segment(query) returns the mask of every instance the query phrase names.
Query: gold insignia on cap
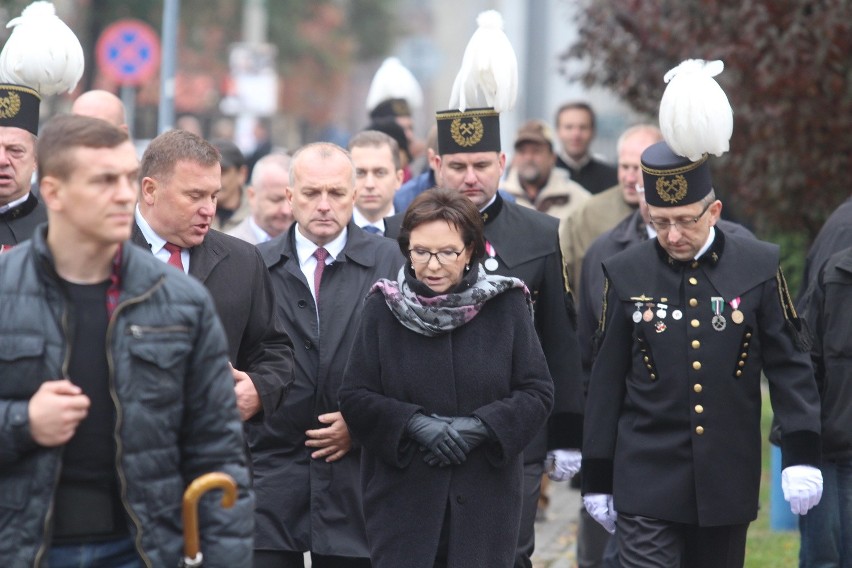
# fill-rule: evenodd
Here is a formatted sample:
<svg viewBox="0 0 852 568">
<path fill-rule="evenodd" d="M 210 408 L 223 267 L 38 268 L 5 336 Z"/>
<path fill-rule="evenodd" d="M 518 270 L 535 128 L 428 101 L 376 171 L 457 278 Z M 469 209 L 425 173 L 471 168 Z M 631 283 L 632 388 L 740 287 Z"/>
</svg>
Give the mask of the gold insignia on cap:
<svg viewBox="0 0 852 568">
<path fill-rule="evenodd" d="M 683 175 L 677 175 L 672 178 L 660 177 L 656 182 L 656 190 L 659 197 L 664 201 L 670 203 L 676 203 L 683 199 L 687 194 L 688 187 L 688 183 L 686 179 Z"/>
<path fill-rule="evenodd" d="M 409 107 L 406 101 L 400 99 L 396 99 L 391 102 L 391 106 L 393 114 L 397 116 L 407 116 L 410 112 Z"/>
<path fill-rule="evenodd" d="M 12 91 L 7 91 L 7 96 L 3 97 L 0 97 L 0 119 L 12 118 L 16 116 L 20 110 L 21 104 L 20 96 L 16 93 Z"/>
<path fill-rule="evenodd" d="M 475 117 L 458 117 L 453 120 L 450 127 L 450 133 L 454 141 L 461 147 L 470 147 L 475 145 L 482 140 L 484 133 L 484 126 L 480 118 Z"/>
</svg>

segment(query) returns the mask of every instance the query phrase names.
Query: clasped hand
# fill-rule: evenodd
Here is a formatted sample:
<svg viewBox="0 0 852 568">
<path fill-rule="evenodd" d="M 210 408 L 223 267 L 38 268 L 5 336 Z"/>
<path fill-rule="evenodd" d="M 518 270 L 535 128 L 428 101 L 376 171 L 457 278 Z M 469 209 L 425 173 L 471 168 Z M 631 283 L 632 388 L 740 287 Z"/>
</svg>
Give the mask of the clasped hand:
<svg viewBox="0 0 852 568">
<path fill-rule="evenodd" d="M 423 460 L 432 465 L 457 465 L 464 462 L 471 448 L 469 444 L 455 427 L 448 420 L 432 416 L 428 416 L 418 413 L 409 420 L 406 431 L 409 437 L 420 445 L 426 453 Z"/>
</svg>

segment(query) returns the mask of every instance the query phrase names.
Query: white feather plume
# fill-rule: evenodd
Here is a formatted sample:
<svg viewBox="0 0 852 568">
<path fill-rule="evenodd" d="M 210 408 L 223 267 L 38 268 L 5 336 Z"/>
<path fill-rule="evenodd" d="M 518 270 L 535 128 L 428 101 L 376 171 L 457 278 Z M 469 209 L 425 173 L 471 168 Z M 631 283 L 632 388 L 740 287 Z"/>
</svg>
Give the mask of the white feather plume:
<svg viewBox="0 0 852 568">
<path fill-rule="evenodd" d="M 367 96 L 366 107 L 369 112 L 387 99 L 405 99 L 411 108 L 418 108 L 422 106 L 423 94 L 421 86 L 411 71 L 404 66 L 397 57 L 389 57 L 383 61 L 373 78 Z"/>
<path fill-rule="evenodd" d="M 464 111 L 468 108 L 493 107 L 498 113 L 512 109 L 517 99 L 518 79 L 518 67 L 516 55 L 510 42 L 503 30 L 503 19 L 499 12 L 492 10 L 479 13 L 477 20 L 478 27 L 472 36 L 465 50 L 461 68 L 455 79 L 448 108 Z"/>
<path fill-rule="evenodd" d="M 0 82 L 23 85 L 34 89 L 44 96 L 73 90 L 82 76 L 84 67 L 84 54 L 79 41 L 73 32 L 55 13 L 53 3 L 37 0 L 24 9 L 21 16 L 13 19 L 7 24 L 7 28 L 14 28 L 0 55 Z"/>
<path fill-rule="evenodd" d="M 660 104 L 659 119 L 661 131 L 666 142 L 675 153 L 696 162 L 706 153 L 720 156 L 729 150 L 729 143 L 733 130 L 733 110 L 724 92 L 713 77 L 722 72 L 724 66 L 722 61 L 708 61 L 691 59 L 684 61 L 666 73 L 664 79 L 667 85 Z"/>
</svg>

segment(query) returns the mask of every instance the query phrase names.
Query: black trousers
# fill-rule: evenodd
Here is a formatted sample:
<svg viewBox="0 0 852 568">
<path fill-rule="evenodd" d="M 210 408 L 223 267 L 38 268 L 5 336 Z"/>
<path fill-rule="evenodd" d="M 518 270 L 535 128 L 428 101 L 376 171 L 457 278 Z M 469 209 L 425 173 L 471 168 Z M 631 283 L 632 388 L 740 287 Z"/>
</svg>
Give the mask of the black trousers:
<svg viewBox="0 0 852 568">
<path fill-rule="evenodd" d="M 708 527 L 676 523 L 635 515 L 618 514 L 616 536 L 618 543 L 621 565 L 625 568 L 742 568 L 744 564 L 746 539 L 748 524 Z"/>
<path fill-rule="evenodd" d="M 300 552 L 284 551 L 254 550 L 254 568 L 304 568 L 304 553 Z M 319 555 L 311 552 L 311 568 L 371 568 L 370 558 L 361 558 Z"/>
</svg>

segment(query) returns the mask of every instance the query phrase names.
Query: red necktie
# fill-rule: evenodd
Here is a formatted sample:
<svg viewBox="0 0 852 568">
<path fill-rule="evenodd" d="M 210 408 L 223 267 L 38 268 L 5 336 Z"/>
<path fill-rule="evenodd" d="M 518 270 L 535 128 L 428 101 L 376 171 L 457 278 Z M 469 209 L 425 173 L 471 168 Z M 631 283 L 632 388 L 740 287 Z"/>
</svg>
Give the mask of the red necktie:
<svg viewBox="0 0 852 568">
<path fill-rule="evenodd" d="M 315 296 L 317 307 L 319 302 L 319 294 L 322 275 L 326 265 L 325 261 L 329 254 L 327 250 L 319 246 L 312 255 L 317 259 L 317 264 L 314 273 L 314 286 Z"/>
<path fill-rule="evenodd" d="M 167 250 L 170 254 L 169 258 L 167 263 L 178 268 L 182 271 L 185 271 L 182 263 L 181 254 L 182 248 L 175 244 L 167 242 L 163 248 Z"/>
</svg>

